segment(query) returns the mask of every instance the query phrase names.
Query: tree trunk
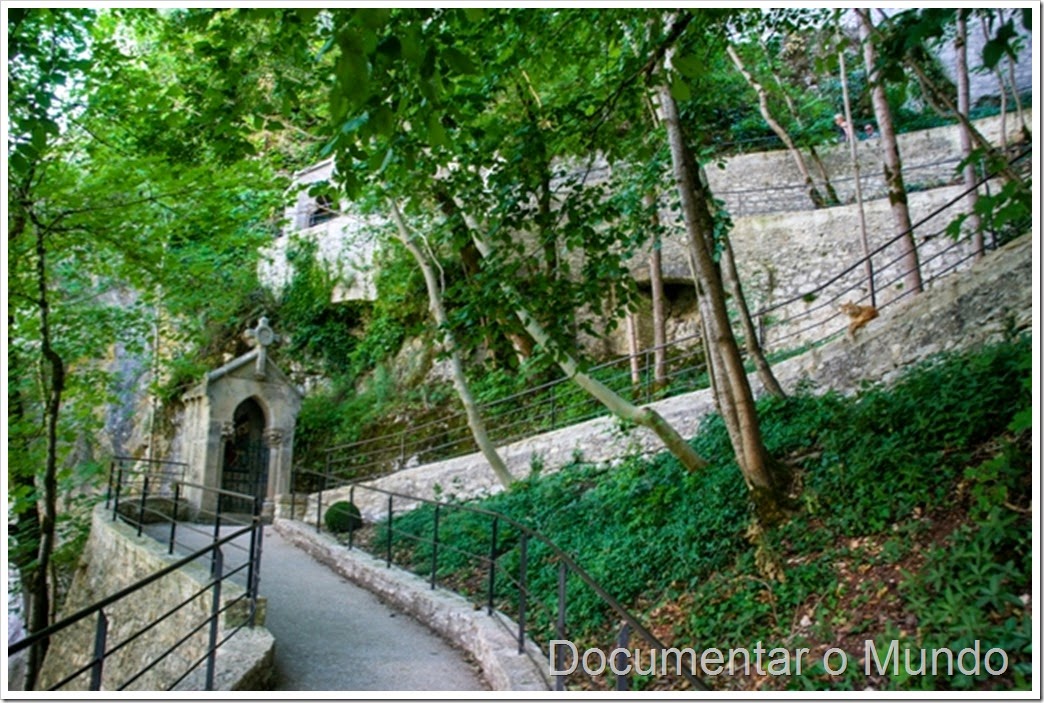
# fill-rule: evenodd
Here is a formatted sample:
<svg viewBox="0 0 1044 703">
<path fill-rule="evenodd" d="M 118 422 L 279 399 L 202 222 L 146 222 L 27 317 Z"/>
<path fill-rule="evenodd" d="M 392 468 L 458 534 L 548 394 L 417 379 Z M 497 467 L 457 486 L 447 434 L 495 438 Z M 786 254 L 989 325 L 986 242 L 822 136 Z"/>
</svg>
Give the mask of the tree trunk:
<svg viewBox="0 0 1044 703">
<path fill-rule="evenodd" d="M 855 140 L 849 140 L 848 145 L 850 158 L 854 176 L 854 190 L 859 215 L 860 229 L 860 241 L 863 255 L 864 269 L 868 286 L 871 306 L 876 307 L 876 287 L 873 264 L 869 243 L 861 181 L 861 169 Z M 839 72 L 844 108 L 845 119 L 851 124 L 852 120 L 851 102 L 848 89 L 847 70 L 843 46 L 838 50 Z M 840 36 L 840 27 L 836 29 Z"/>
<path fill-rule="evenodd" d="M 652 303 L 653 345 L 654 367 L 654 388 L 659 391 L 667 386 L 665 293 L 663 280 L 662 263 L 661 238 L 658 231 L 659 225 L 659 217 L 656 209 L 656 198 L 650 194 L 646 194 L 646 204 L 653 208 L 652 215 L 655 232 L 653 239 L 649 262 L 650 272 L 650 284 Z"/>
<path fill-rule="evenodd" d="M 465 410 L 468 424 L 476 443 L 501 485 L 506 488 L 510 486 L 514 479 L 489 438 L 482 418 L 466 381 L 458 348 L 454 337 L 449 327 L 442 301 L 442 288 L 427 254 L 418 246 L 406 225 L 398 206 L 393 200 L 389 204 L 398 232 L 398 238 L 414 257 L 423 272 L 429 297 L 429 307 L 438 325 L 443 331 L 445 343 L 450 356 L 454 386 Z"/>
<path fill-rule="evenodd" d="M 981 221 L 976 209 L 978 198 L 976 171 L 976 165 L 972 157 L 972 137 L 968 129 L 962 125 L 960 131 L 960 140 L 964 164 L 963 171 L 964 184 L 970 189 L 967 196 L 969 216 L 967 220 L 972 229 L 973 247 L 976 259 L 981 259 L 985 251 Z M 956 13 L 957 32 L 955 42 L 958 111 L 966 117 L 970 115 L 970 92 L 967 56 L 967 24 L 965 11 L 959 9 Z"/>
<path fill-rule="evenodd" d="M 864 61 L 871 89 L 871 98 L 880 136 L 884 169 L 884 177 L 888 187 L 888 193 L 902 256 L 901 260 L 904 268 L 904 283 L 906 290 L 919 293 L 923 289 L 916 245 L 914 239 L 897 140 L 885 89 L 884 80 L 877 67 L 876 52 L 872 37 L 873 27 L 868 10 L 855 9 L 860 21 L 860 33 L 863 44 Z"/>
<path fill-rule="evenodd" d="M 1001 149 L 1006 152 L 1008 148 L 1007 125 L 1007 84 L 999 66 L 995 66 L 992 70 L 998 84 L 1000 103 L 1000 141 Z M 987 21 L 986 16 L 980 14 L 980 26 L 982 30 L 984 41 L 988 43 L 991 38 Z M 1004 10 L 998 10 L 999 21 L 1003 23 L 1004 17 Z"/>
<path fill-rule="evenodd" d="M 50 326 L 45 234 L 42 228 L 36 227 L 38 306 L 40 317 L 41 352 L 45 395 L 44 421 L 46 440 L 46 456 L 42 484 L 42 509 L 40 513 L 40 534 L 36 568 L 31 583 L 26 585 L 30 593 L 29 632 L 34 633 L 49 627 L 51 620 L 51 610 L 49 578 L 51 560 L 55 546 L 55 533 L 57 517 L 57 476 L 58 422 L 65 382 L 65 367 L 62 358 L 52 346 Z M 30 648 L 27 670 L 27 687 L 31 689 L 35 686 L 50 641 L 46 639 Z"/>
<path fill-rule="evenodd" d="M 729 238 L 725 238 L 722 259 L 725 264 L 724 278 L 730 288 L 738 309 L 740 321 L 743 329 L 745 345 L 750 358 L 754 361 L 758 376 L 767 392 L 778 398 L 786 398 L 785 394 L 766 359 L 751 318 L 750 311 L 745 298 L 735 261 L 733 249 Z"/>
<path fill-rule="evenodd" d="M 636 314 L 632 312 L 628 312 L 626 316 L 626 329 L 628 341 L 628 347 L 632 388 L 636 393 L 640 392 L 642 380 L 641 375 L 640 348 Z"/>
<path fill-rule="evenodd" d="M 713 222 L 705 189 L 696 172 L 691 155 L 683 138 L 676 104 L 668 86 L 663 84 L 659 91 L 663 122 L 666 127 L 676 181 L 689 238 L 689 246 L 697 278 L 701 312 L 709 333 L 706 342 L 721 358 L 717 395 L 723 407 L 730 406 L 736 416 L 740 436 L 733 438 L 733 447 L 742 473 L 753 494 L 759 517 L 771 522 L 777 518 L 781 510 L 782 492 L 774 474 L 771 461 L 762 439 L 752 393 L 729 322 L 720 272 L 715 265 L 708 241 L 713 231 Z"/>
<path fill-rule="evenodd" d="M 688 471 L 696 471 L 707 467 L 708 463 L 700 457 L 672 426 L 650 407 L 640 408 L 623 398 L 600 382 L 581 371 L 575 360 L 564 350 L 558 348 L 544 329 L 532 316 L 520 301 L 516 308 L 516 314 L 526 330 L 537 344 L 554 353 L 555 360 L 564 373 L 616 416 L 644 427 L 654 432 L 671 452 Z M 482 234 L 477 221 L 469 215 L 464 214 L 472 233 L 472 238 L 484 258 L 489 259 L 493 253 L 492 245 Z M 521 300 L 507 281 L 502 281 L 501 286 L 509 300 Z"/>
<path fill-rule="evenodd" d="M 726 50 L 736 67 L 756 93 L 758 97 L 760 113 L 767 124 L 786 146 L 804 180 L 809 197 L 816 209 L 825 207 L 826 203 L 817 188 L 801 153 L 783 127 L 772 117 L 768 104 L 767 92 L 745 67 L 733 46 L 729 45 Z"/>
</svg>

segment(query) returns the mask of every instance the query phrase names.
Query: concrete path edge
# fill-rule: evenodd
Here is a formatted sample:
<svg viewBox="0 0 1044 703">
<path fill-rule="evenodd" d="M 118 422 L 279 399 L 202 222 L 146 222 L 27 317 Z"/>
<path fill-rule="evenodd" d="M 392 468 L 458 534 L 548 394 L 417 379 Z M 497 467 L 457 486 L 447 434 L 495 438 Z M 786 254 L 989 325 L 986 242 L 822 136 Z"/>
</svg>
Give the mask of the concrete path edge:
<svg viewBox="0 0 1044 703">
<path fill-rule="evenodd" d="M 551 687 L 546 657 L 535 644 L 527 638 L 524 653 L 519 655 L 517 638 L 518 624 L 497 611 L 491 616 L 483 609 L 476 610 L 473 604 L 461 596 L 441 589 L 432 589 L 426 580 L 395 566 L 389 567 L 383 562 L 360 550 L 349 550 L 331 537 L 301 522 L 276 517 L 272 526 L 282 537 L 347 579 L 370 591 L 391 605 L 414 618 L 474 659 L 487 683 L 494 690 L 511 691 L 546 691 Z"/>
</svg>

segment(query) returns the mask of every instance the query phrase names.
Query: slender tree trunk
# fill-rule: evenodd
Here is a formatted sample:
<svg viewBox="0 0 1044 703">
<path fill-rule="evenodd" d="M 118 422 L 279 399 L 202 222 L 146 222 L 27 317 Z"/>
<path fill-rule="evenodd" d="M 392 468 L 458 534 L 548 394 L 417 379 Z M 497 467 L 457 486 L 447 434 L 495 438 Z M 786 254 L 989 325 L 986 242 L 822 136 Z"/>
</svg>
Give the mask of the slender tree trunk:
<svg viewBox="0 0 1044 703">
<path fill-rule="evenodd" d="M 41 352 L 45 394 L 44 420 L 46 440 L 46 456 L 42 484 L 42 509 L 40 513 L 40 536 L 36 567 L 32 583 L 27 585 L 30 591 L 30 609 L 28 627 L 31 633 L 45 629 L 51 622 L 50 588 L 48 575 L 55 546 L 57 514 L 57 478 L 58 422 L 65 382 L 65 368 L 63 360 L 52 345 L 49 306 L 45 234 L 43 228 L 36 226 L 36 241 L 38 305 L 40 320 Z M 50 641 L 45 639 L 30 649 L 28 660 L 27 687 L 34 688 Z"/>
<path fill-rule="evenodd" d="M 855 139 L 848 141 L 849 154 L 854 176 L 854 189 L 859 216 L 860 228 L 860 240 L 864 261 L 864 267 L 870 298 L 870 305 L 876 307 L 876 286 L 874 275 L 873 263 L 870 251 L 861 181 L 861 169 Z M 851 124 L 852 118 L 851 103 L 848 88 L 847 71 L 844 50 L 842 47 L 838 52 L 840 81 L 842 89 L 845 119 Z"/>
<path fill-rule="evenodd" d="M 626 329 L 628 341 L 628 347 L 632 388 L 637 392 L 640 391 L 642 381 L 641 376 L 640 349 L 638 332 L 636 314 L 632 312 L 628 312 L 626 316 Z"/>
<path fill-rule="evenodd" d="M 976 165 L 972 157 L 972 138 L 970 132 L 962 125 L 960 133 L 963 166 L 963 181 L 970 190 L 967 197 L 969 216 L 967 220 L 972 229 L 973 245 L 976 259 L 981 259 L 985 251 L 981 221 L 976 209 L 978 201 L 978 192 L 976 188 Z M 956 13 L 957 32 L 955 42 L 958 111 L 967 117 L 970 111 L 970 92 L 967 55 L 967 22 L 965 11 L 958 9 Z"/>
<path fill-rule="evenodd" d="M 728 318 L 722 281 L 708 244 L 713 228 L 713 222 L 705 189 L 696 172 L 691 155 L 684 141 L 676 104 L 668 86 L 663 83 L 659 91 L 662 120 L 666 128 L 677 183 L 700 293 L 700 309 L 709 333 L 706 343 L 714 346 L 721 359 L 718 396 L 732 405 L 738 421 L 740 436 L 732 441 L 742 473 L 752 490 L 759 517 L 771 522 L 778 516 L 781 508 L 782 492 L 774 474 L 771 461 L 762 439 L 752 393 Z"/>
<path fill-rule="evenodd" d="M 740 320 L 743 330 L 745 344 L 749 357 L 754 361 L 758 376 L 767 392 L 778 398 L 786 397 L 784 392 L 766 359 L 751 318 L 750 311 L 745 298 L 735 261 L 734 253 L 730 238 L 725 238 L 722 259 L 725 265 L 724 278 L 730 289 L 737 306 Z"/>
<path fill-rule="evenodd" d="M 897 236 L 902 235 L 899 241 L 904 269 L 904 282 L 906 290 L 919 293 L 923 288 L 917 251 L 913 234 L 897 139 L 887 99 L 883 77 L 877 67 L 876 52 L 872 37 L 873 27 L 868 10 L 855 9 L 861 21 L 860 33 L 863 44 L 864 61 L 870 84 L 872 102 L 880 136 L 885 178 Z"/>
<path fill-rule="evenodd" d="M 834 206 L 841 204 L 835 189 L 832 184 L 827 170 L 814 145 L 808 144 L 809 156 L 815 167 L 826 191 L 826 206 Z M 796 108 L 793 101 L 787 92 L 785 83 L 770 61 L 770 68 L 771 74 L 793 120 L 801 128 L 805 127 L 802 116 Z M 765 56 L 769 57 L 769 51 L 763 39 L 758 39 Z"/>
<path fill-rule="evenodd" d="M 1001 122 L 1000 133 L 1000 141 L 1001 149 L 1006 152 L 1008 147 L 1007 126 L 1007 84 L 998 65 L 993 68 L 993 73 L 997 81 L 999 91 L 1000 103 L 1000 118 Z M 980 26 L 982 30 L 984 39 L 987 42 L 991 39 L 987 22 L 986 16 L 980 16 Z M 1004 22 L 1004 13 L 1001 8 L 998 12 L 999 21 Z"/>
<path fill-rule="evenodd" d="M 639 408 L 581 370 L 575 360 L 564 350 L 557 347 L 544 329 L 520 301 L 519 297 L 507 281 L 502 281 L 501 286 L 509 300 L 517 300 L 516 314 L 526 330 L 537 344 L 553 352 L 557 363 L 567 377 L 600 402 L 616 416 L 651 430 L 659 437 L 666 447 L 688 471 L 695 471 L 707 467 L 708 463 L 699 456 L 677 431 L 650 407 Z M 464 214 L 472 231 L 472 238 L 483 257 L 489 259 L 493 254 L 492 244 L 484 237 L 477 222 L 472 216 Z"/>
<path fill-rule="evenodd" d="M 664 291 L 662 264 L 661 237 L 657 231 L 653 238 L 649 262 L 650 272 L 650 284 L 652 303 L 654 378 L 654 388 L 659 391 L 667 386 L 665 289 Z M 659 223 L 658 215 L 653 211 L 654 225 L 658 228 Z M 655 204 L 655 199 L 647 195 L 647 203 L 651 199 Z"/>
<path fill-rule="evenodd" d="M 514 479 L 489 438 L 483 421 L 466 380 L 458 348 L 454 337 L 448 326 L 448 321 L 442 302 L 442 287 L 427 254 L 419 247 L 410 232 L 397 205 L 393 200 L 389 204 L 397 228 L 398 238 L 413 256 L 423 272 L 429 297 L 429 307 L 436 322 L 443 331 L 445 344 L 450 357 L 454 386 L 465 409 L 468 424 L 477 445 L 499 481 L 505 488 L 511 485 Z"/>
<path fill-rule="evenodd" d="M 791 155 L 799 172 L 803 177 L 808 194 L 815 208 L 824 208 L 826 204 L 822 196 L 816 187 L 803 156 L 785 129 L 772 117 L 768 103 L 767 92 L 745 67 L 740 57 L 733 46 L 729 45 L 726 50 L 736 67 L 756 93 L 758 97 L 760 113 L 765 121 L 772 130 L 782 141 Z"/>
</svg>

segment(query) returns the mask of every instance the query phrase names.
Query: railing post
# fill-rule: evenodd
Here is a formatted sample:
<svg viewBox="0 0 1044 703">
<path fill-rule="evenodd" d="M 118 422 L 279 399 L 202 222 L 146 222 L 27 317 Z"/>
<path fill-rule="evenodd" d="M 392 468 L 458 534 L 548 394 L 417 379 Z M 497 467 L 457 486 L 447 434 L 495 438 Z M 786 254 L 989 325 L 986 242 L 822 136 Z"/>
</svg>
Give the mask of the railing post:
<svg viewBox="0 0 1044 703">
<path fill-rule="evenodd" d="M 108 619 L 103 610 L 99 610 L 96 627 L 94 646 L 94 656 L 91 670 L 90 691 L 101 691 L 101 685 L 105 655 L 107 637 Z"/>
<path fill-rule="evenodd" d="M 390 567 L 392 562 L 392 546 L 393 508 L 393 495 L 388 495 L 387 528 L 386 555 L 387 566 Z"/>
<path fill-rule="evenodd" d="M 290 519 L 294 521 L 296 510 L 296 478 L 297 474 L 296 469 L 292 468 L 291 471 L 291 500 Z"/>
<path fill-rule="evenodd" d="M 218 493 L 213 535 L 213 543 L 219 542 L 220 536 L 222 495 Z M 216 561 L 219 550 L 215 549 L 212 555 L 211 573 L 214 574 L 216 569 L 219 568 Z"/>
<path fill-rule="evenodd" d="M 117 520 L 118 512 L 119 502 L 123 479 L 123 466 L 121 461 L 117 473 L 117 478 L 113 509 L 113 520 Z"/>
<path fill-rule="evenodd" d="M 400 448 L 399 465 L 398 470 L 402 470 L 405 466 L 406 461 L 405 452 L 405 430 L 400 433 Z"/>
<path fill-rule="evenodd" d="M 436 585 L 439 541 L 439 517 L 441 504 L 436 503 L 434 509 L 433 534 L 431 568 L 431 575 L 430 579 L 431 589 L 435 589 Z"/>
<path fill-rule="evenodd" d="M 213 577 L 213 590 L 208 645 L 208 651 L 206 659 L 206 670 L 205 691 L 212 691 L 214 687 L 214 681 L 219 618 L 221 607 L 221 587 L 223 575 L 223 555 L 220 548 L 215 547 L 213 551 L 213 562 L 214 566 Z"/>
<path fill-rule="evenodd" d="M 489 558 L 488 591 L 487 606 L 487 614 L 492 615 L 494 607 L 495 593 L 495 579 L 497 552 L 498 530 L 499 518 L 493 517 L 492 534 Z"/>
<path fill-rule="evenodd" d="M 149 484 L 149 476 L 146 474 L 143 479 L 142 493 L 139 506 L 137 530 L 137 536 L 141 537 L 144 518 L 147 497 Z"/>
<path fill-rule="evenodd" d="M 524 533 L 520 536 L 519 555 L 519 584 L 518 623 L 519 627 L 518 632 L 518 653 L 523 655 L 525 646 L 525 637 L 526 615 L 527 595 L 526 591 L 527 585 L 526 581 L 527 567 L 527 551 L 528 535 Z"/>
<path fill-rule="evenodd" d="M 258 528 L 261 523 L 260 520 L 262 500 L 255 492 L 252 516 L 252 527 L 250 535 L 248 554 L 247 587 L 247 596 L 252 602 L 256 602 L 255 578 L 257 565 L 256 562 L 256 552 L 258 544 Z M 251 626 L 253 626 L 253 606 L 251 609 Z"/>
<path fill-rule="evenodd" d="M 175 543 L 176 531 L 180 501 L 180 483 L 174 483 L 174 502 L 172 514 L 171 525 L 168 547 L 168 554 L 173 554 Z"/>
<path fill-rule="evenodd" d="M 354 529 L 350 529 L 348 536 L 348 548 L 350 551 L 353 547 L 354 537 Z M 354 506 L 355 504 L 354 499 L 355 485 L 351 484 L 349 491 L 349 503 Z"/>
<path fill-rule="evenodd" d="M 556 402 L 555 385 L 551 385 L 549 388 L 550 396 L 550 403 L 551 409 L 550 413 L 551 419 L 551 424 L 550 429 L 553 430 L 556 428 Z"/>
<path fill-rule="evenodd" d="M 113 482 L 116 465 L 116 461 L 114 458 L 110 463 L 110 469 L 108 477 L 105 506 L 106 510 L 109 508 L 111 499 L 113 494 Z"/>
<path fill-rule="evenodd" d="M 627 655 L 626 651 L 629 644 L 630 626 L 625 622 L 620 629 L 617 641 L 617 651 L 614 664 L 616 671 L 627 671 L 626 664 Z M 625 674 L 616 674 L 616 690 L 621 691 L 625 691 L 629 689 L 629 677 Z M 679 660 L 679 666 L 681 666 L 680 658 Z"/>
<path fill-rule="evenodd" d="M 650 356 L 651 350 L 647 348 L 644 353 L 645 359 L 644 387 L 646 402 L 647 405 L 651 400 L 653 382 L 651 378 L 652 374 L 652 369 L 650 363 Z"/>
<path fill-rule="evenodd" d="M 327 474 L 324 474 L 320 488 L 317 495 L 316 518 L 316 532 L 321 534 L 322 503 L 323 495 L 326 486 L 327 478 Z"/>
<path fill-rule="evenodd" d="M 565 640 L 566 610 L 566 584 L 567 568 L 564 561 L 559 563 L 558 584 L 558 608 L 556 626 L 556 632 L 560 640 Z M 556 670 L 563 671 L 563 649 L 560 647 L 556 649 Z M 565 686 L 565 674 L 558 674 L 555 678 L 555 690 L 560 691 L 564 690 Z"/>
</svg>

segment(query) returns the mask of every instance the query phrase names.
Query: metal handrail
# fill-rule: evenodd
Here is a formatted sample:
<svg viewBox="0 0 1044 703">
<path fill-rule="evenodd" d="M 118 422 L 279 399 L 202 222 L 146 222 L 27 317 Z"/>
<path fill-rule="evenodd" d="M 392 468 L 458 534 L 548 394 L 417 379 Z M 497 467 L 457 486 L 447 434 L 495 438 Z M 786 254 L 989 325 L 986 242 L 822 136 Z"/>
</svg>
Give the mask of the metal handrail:
<svg viewBox="0 0 1044 703">
<path fill-rule="evenodd" d="M 262 540 L 260 513 L 261 501 L 253 496 L 205 486 L 179 479 L 173 482 L 173 509 L 170 515 L 146 508 L 150 484 L 148 472 L 136 472 L 122 467 L 118 456 L 113 462 L 105 505 L 107 512 L 112 502 L 112 520 L 121 519 L 136 527 L 140 537 L 146 512 L 168 518 L 171 526 L 168 542 L 168 553 L 173 555 L 182 487 L 192 487 L 203 491 L 253 501 L 253 514 L 247 522 L 239 521 L 236 530 L 224 536 L 220 534 L 222 519 L 220 508 L 215 514 L 212 541 L 154 573 L 9 646 L 8 657 L 45 642 L 57 634 L 97 613 L 94 653 L 89 661 L 53 685 L 50 690 L 56 690 L 90 671 L 90 690 L 100 690 L 105 660 L 137 640 L 208 591 L 213 593 L 210 614 L 178 639 L 175 644 L 151 656 L 143 668 L 118 687 L 127 688 L 204 628 L 210 627 L 209 644 L 202 656 L 172 684 L 171 689 L 205 662 L 206 668 L 204 683 L 206 690 L 213 690 L 217 649 L 244 626 L 254 627 L 257 607 Z M 210 580 L 194 593 L 112 646 L 107 645 L 109 623 L 106 609 L 190 564 L 210 555 Z M 246 620 L 218 643 L 219 617 L 235 604 L 244 600 L 250 603 Z M 223 547 L 243 548 L 234 541 L 248 533 L 250 537 L 247 561 L 226 571 Z M 221 597 L 222 583 L 246 569 L 246 587 L 242 595 L 222 605 Z M 137 520 L 132 514 L 120 513 L 120 497 L 133 499 L 132 507 L 137 504 Z M 141 478 L 140 493 L 126 491 L 127 483 Z M 156 464 L 184 466 L 181 462 L 152 461 Z M 224 525 L 232 525 L 227 516 Z"/>
<path fill-rule="evenodd" d="M 349 502 L 354 503 L 355 491 L 368 491 L 388 497 L 387 526 L 389 536 L 385 548 L 384 558 L 389 567 L 394 561 L 390 537 L 394 530 L 394 500 L 398 498 L 412 503 L 429 505 L 435 508 L 435 522 L 433 554 L 438 555 L 438 547 L 454 547 L 439 542 L 437 528 L 439 511 L 450 509 L 484 516 L 491 520 L 491 552 L 486 556 L 462 552 L 473 558 L 477 557 L 487 562 L 489 570 L 486 609 L 491 616 L 494 612 L 495 576 L 497 572 L 513 578 L 507 571 L 498 566 L 497 561 L 508 551 L 498 552 L 496 538 L 498 525 L 508 525 L 524 535 L 527 545 L 531 540 L 544 544 L 565 571 L 559 577 L 562 584 L 566 575 L 573 574 L 605 603 L 632 632 L 636 633 L 655 649 L 665 649 L 666 645 L 650 631 L 617 599 L 609 593 L 567 552 L 538 530 L 505 514 L 484 508 L 411 495 L 353 481 L 340 481 L 338 488 L 349 487 Z M 528 608 L 542 606 L 539 602 L 529 600 L 524 589 L 519 593 L 521 617 L 516 635 L 520 654 L 524 654 L 526 624 L 524 615 Z M 710 690 L 702 680 L 679 665 L 679 673 L 697 690 Z M 563 618 L 567 605 L 565 589 L 560 588 L 558 606 Z M 431 572 L 431 587 L 436 588 L 437 556 L 434 555 Z M 316 530 L 322 532 L 322 511 L 320 502 L 316 515 Z M 565 676 L 557 676 L 555 689 L 563 690 Z M 417 540 L 424 539 L 411 533 L 400 533 L 406 537 Z M 557 627 L 559 636 L 564 636 L 564 620 Z M 520 579 L 526 579 L 524 564 L 528 563 L 523 558 Z M 349 532 L 348 549 L 356 547 Z M 697 665 L 692 661 L 689 668 L 694 671 Z M 325 474 L 316 474 L 328 479 Z"/>
</svg>

